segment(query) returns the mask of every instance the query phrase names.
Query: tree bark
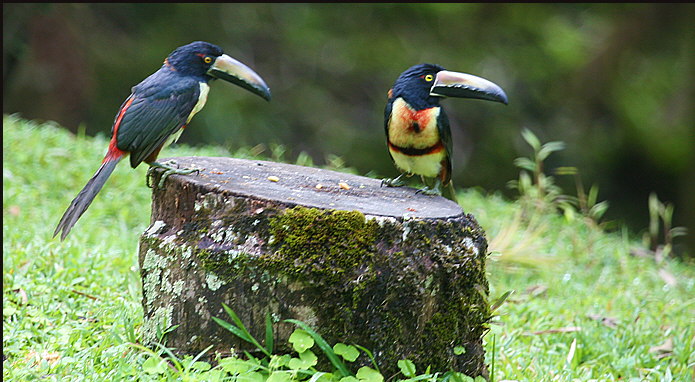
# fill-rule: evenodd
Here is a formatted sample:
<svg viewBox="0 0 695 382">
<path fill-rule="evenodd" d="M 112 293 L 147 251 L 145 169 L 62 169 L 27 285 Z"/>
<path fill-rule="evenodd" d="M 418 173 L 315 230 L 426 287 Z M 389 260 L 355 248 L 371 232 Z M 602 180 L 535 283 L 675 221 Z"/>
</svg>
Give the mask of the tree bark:
<svg viewBox="0 0 695 382">
<path fill-rule="evenodd" d="M 165 336 L 166 345 L 181 353 L 196 354 L 212 344 L 212 351 L 223 354 L 257 350 L 212 321 L 212 316 L 231 322 L 221 304 L 231 306 L 255 338 L 264 343 L 266 313 L 272 316 L 277 353 L 291 352 L 287 339 L 296 327 L 282 320 L 293 318 L 307 323 L 330 343 L 357 344 L 371 350 L 386 378 L 398 372 L 397 360 L 410 359 L 420 372 L 430 365 L 433 371 L 457 370 L 470 376 L 487 375 L 482 340 L 491 314 L 486 299 L 488 286 L 485 275 L 487 244 L 484 233 L 473 216 L 465 214 L 458 205 L 444 198 L 419 194 L 409 187 L 382 187 L 379 180 L 331 171 L 263 161 L 225 158 L 185 157 L 172 159 L 183 168 L 201 168 L 200 172 L 185 176 L 173 175 L 166 179 L 163 189 L 153 189 L 151 225 L 141 237 L 139 259 L 143 285 L 144 331 L 146 343 L 158 342 L 168 327 L 178 325 Z M 369 365 L 369 360 L 363 353 L 354 366 Z M 152 184 L 157 184 L 162 171 L 157 168 Z"/>
</svg>

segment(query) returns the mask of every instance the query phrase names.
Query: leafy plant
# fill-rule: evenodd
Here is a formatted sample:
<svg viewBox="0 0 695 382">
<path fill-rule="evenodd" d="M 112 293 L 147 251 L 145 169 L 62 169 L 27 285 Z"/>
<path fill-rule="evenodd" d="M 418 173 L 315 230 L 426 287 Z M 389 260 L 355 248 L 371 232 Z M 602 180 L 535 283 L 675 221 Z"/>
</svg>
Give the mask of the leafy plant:
<svg viewBox="0 0 695 382">
<path fill-rule="evenodd" d="M 570 175 L 574 176 L 577 192 L 577 196 L 566 195 L 556 183 L 554 177 L 546 175 L 544 171 L 544 161 L 554 152 L 561 151 L 566 147 L 563 141 L 553 141 L 542 144 L 538 138 L 528 129 L 522 129 L 522 138 L 534 149 L 531 158 L 521 157 L 514 160 L 514 164 L 521 169 L 519 179 L 508 182 L 510 187 L 519 191 L 521 200 L 525 203 L 527 208 L 532 207 L 543 211 L 555 209 L 560 209 L 569 218 L 573 218 L 577 212 L 598 224 L 608 207 L 608 201 L 598 202 L 598 186 L 593 185 L 587 193 L 584 189 L 579 171 L 576 167 L 566 166 L 556 168 L 553 172 L 557 175 Z"/>
<path fill-rule="evenodd" d="M 148 348 L 138 344 L 131 343 L 130 346 L 141 351 L 145 354 L 150 355 L 148 359 L 142 363 L 142 369 L 145 374 L 153 376 L 158 376 L 170 374 L 178 375 L 182 379 L 188 381 L 211 381 L 220 380 L 221 376 L 219 369 L 213 369 L 210 363 L 200 360 L 213 346 L 209 346 L 194 357 L 188 356 L 181 358 L 177 357 L 170 349 L 161 344 L 155 344 L 160 351 L 160 354 Z M 166 357 L 161 357 L 162 353 Z"/>
<path fill-rule="evenodd" d="M 496 258 L 505 263 L 537 267 L 552 262 L 551 258 L 539 252 L 539 244 L 552 227 L 549 217 L 560 211 L 568 222 L 579 218 L 593 228 L 601 228 L 600 220 L 608 208 L 608 202 L 598 202 L 598 186 L 592 186 L 586 193 L 577 168 L 567 166 L 555 168 L 553 173 L 557 175 L 570 175 L 574 176 L 578 196 L 567 195 L 557 184 L 554 177 L 546 174 L 545 161 L 553 153 L 563 150 L 565 146 L 564 142 L 556 141 L 542 143 L 534 133 L 524 128 L 521 133 L 523 138 L 532 149 L 532 156 L 517 158 L 513 163 L 521 169 L 518 179 L 508 182 L 509 187 L 518 191 L 520 208 L 515 210 L 514 215 L 490 241 L 490 247 L 493 252 L 498 254 Z M 592 240 L 586 243 L 591 246 Z"/>
<path fill-rule="evenodd" d="M 549 208 L 556 208 L 567 209 L 572 208 L 571 199 L 562 194 L 562 190 L 556 185 L 552 176 L 547 176 L 544 171 L 544 161 L 554 152 L 563 150 L 566 146 L 563 142 L 555 141 L 542 144 L 538 138 L 527 128 L 521 131 L 523 139 L 530 145 L 533 150 L 533 154 L 530 158 L 524 157 L 516 158 L 513 163 L 518 167 L 522 169 L 518 180 L 510 181 L 508 186 L 519 191 L 522 200 L 529 207 L 545 211 Z"/>
<path fill-rule="evenodd" d="M 648 232 L 643 236 L 643 244 L 652 251 L 659 261 L 673 253 L 673 239 L 677 237 L 686 235 L 688 230 L 684 227 L 672 227 L 672 218 L 674 210 L 674 206 L 669 203 L 664 203 L 660 201 L 656 193 L 651 193 L 649 197 L 648 206 L 650 219 Z"/>
<path fill-rule="evenodd" d="M 384 378 L 371 352 L 361 346 L 338 343 L 331 347 L 323 337 L 302 321 L 291 319 L 283 320 L 298 327 L 287 339 L 298 356 L 272 354 L 267 345 L 269 340 L 266 340 L 266 348 L 253 338 L 233 310 L 223 303 L 223 307 L 234 323 L 230 323 L 215 317 L 214 321 L 241 339 L 251 344 L 266 356 L 262 359 L 256 359 L 246 352 L 247 362 L 234 358 L 221 360 L 219 364 L 229 366 L 231 361 L 234 367 L 222 368 L 234 376 L 252 369 L 271 382 L 281 382 L 289 379 L 313 382 L 383 382 Z M 445 382 L 449 380 L 462 382 L 475 380 L 462 374 L 451 371 L 444 373 L 430 373 L 429 368 L 423 375 L 416 375 L 416 368 L 412 361 L 405 359 L 398 362 L 398 366 L 402 374 L 407 377 L 406 381 L 417 381 L 424 380 Z M 317 371 L 315 367 L 318 363 L 318 359 L 311 349 L 315 346 L 319 347 L 334 369 L 330 372 Z M 353 374 L 345 363 L 355 362 L 360 355 L 360 351 L 368 357 L 374 367 L 362 366 Z M 272 337 L 272 324 L 266 319 L 266 338 Z M 507 295 L 498 300 L 499 305 Z M 242 365 L 249 363 L 246 368 Z"/>
</svg>

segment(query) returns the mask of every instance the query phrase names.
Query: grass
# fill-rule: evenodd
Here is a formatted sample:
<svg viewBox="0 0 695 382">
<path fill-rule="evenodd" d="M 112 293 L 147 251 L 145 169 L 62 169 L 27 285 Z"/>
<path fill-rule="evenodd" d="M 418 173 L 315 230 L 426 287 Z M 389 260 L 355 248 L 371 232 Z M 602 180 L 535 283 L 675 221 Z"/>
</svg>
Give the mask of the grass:
<svg viewBox="0 0 695 382">
<path fill-rule="evenodd" d="M 49 123 L 43 124 L 5 115 L 3 122 L 3 378 L 8 381 L 185 380 L 214 380 L 239 366 L 228 361 L 225 369 L 186 359 L 161 363 L 168 355 L 161 349 L 147 349 L 137 345 L 142 322 L 141 295 L 137 261 L 138 239 L 149 223 L 150 191 L 145 185 L 145 166 L 132 170 L 123 162 L 64 243 L 50 236 L 65 208 L 98 166 L 108 142 L 104 137 L 91 138 L 72 134 Z M 533 160 L 520 162 L 530 175 L 516 181 L 522 196 L 514 201 L 473 189 L 459 191 L 458 198 L 465 211 L 474 214 L 488 234 L 492 254 L 488 266 L 492 300 L 514 290 L 498 310 L 485 341 L 488 362 L 494 369 L 492 380 L 545 381 L 682 381 L 695 379 L 695 271 L 692 264 L 641 254 L 648 253 L 637 236 L 622 229 L 607 233 L 580 208 L 573 209 L 547 178 L 542 195 L 529 197 L 540 171 L 534 173 Z M 260 155 L 284 161 L 283 147 L 244 149 L 231 154 L 222 148 L 166 148 L 162 156 L 196 155 L 254 157 Z M 435 379 L 425 372 L 426 365 L 417 365 L 418 379 Z M 273 379 L 288 380 L 302 375 L 280 372 Z M 311 164 L 309 157 L 301 155 L 301 164 Z M 338 158 L 333 158 L 334 167 L 343 166 Z M 362 380 L 374 379 L 362 372 Z"/>
</svg>

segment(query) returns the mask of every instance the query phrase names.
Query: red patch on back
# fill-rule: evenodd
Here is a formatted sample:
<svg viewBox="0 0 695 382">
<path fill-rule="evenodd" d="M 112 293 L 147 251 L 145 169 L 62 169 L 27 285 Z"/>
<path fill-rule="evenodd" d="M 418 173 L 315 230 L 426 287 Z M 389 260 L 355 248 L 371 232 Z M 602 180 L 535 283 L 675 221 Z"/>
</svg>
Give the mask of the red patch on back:
<svg viewBox="0 0 695 382">
<path fill-rule="evenodd" d="M 109 146 L 107 153 L 102 162 L 102 163 L 113 160 L 119 158 L 126 153 L 118 148 L 117 137 L 119 128 L 123 117 L 125 113 L 132 103 L 134 99 L 130 98 L 121 109 L 115 122 L 113 128 L 113 134 Z"/>
</svg>

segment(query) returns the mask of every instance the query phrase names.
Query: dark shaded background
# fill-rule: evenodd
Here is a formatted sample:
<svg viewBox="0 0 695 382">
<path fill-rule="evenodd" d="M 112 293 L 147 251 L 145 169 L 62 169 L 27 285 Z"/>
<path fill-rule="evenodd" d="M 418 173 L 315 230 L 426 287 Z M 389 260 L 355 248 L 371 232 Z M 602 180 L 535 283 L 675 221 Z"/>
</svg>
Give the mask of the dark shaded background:
<svg viewBox="0 0 695 382">
<path fill-rule="evenodd" d="M 458 187 L 478 187 L 513 194 L 505 184 L 519 175 L 512 159 L 530 154 L 519 133 L 528 127 L 544 141 L 562 140 L 568 149 L 551 157 L 547 166 L 578 166 L 584 184 L 600 186 L 599 198 L 611 202 L 606 218 L 627 222 L 637 234 L 648 227 L 648 194 L 654 190 L 662 201 L 675 204 L 675 224 L 689 226 L 692 235 L 678 241 L 681 253 L 687 240 L 695 248 L 695 69 L 695 5 L 687 4 L 289 4 L 3 4 L 3 113 L 19 113 L 26 118 L 56 121 L 75 132 L 82 125 L 89 134 L 108 134 L 117 109 L 134 85 L 159 68 L 165 56 L 176 47 L 197 40 L 213 41 L 231 55 L 255 69 L 270 85 L 274 99 L 270 104 L 236 87 L 216 83 L 204 111 L 196 116 L 180 142 L 222 144 L 234 151 L 242 146 L 284 144 L 292 157 L 305 150 L 319 165 L 330 154 L 337 154 L 360 173 L 389 177 L 397 174 L 387 154 L 383 128 L 383 111 L 387 90 L 404 69 L 421 62 L 437 63 L 449 69 L 483 76 L 504 87 L 510 99 L 509 106 L 474 100 L 444 100 L 454 132 L 454 180 Z M 574 194 L 574 180 L 559 179 L 566 192 Z"/>
</svg>

